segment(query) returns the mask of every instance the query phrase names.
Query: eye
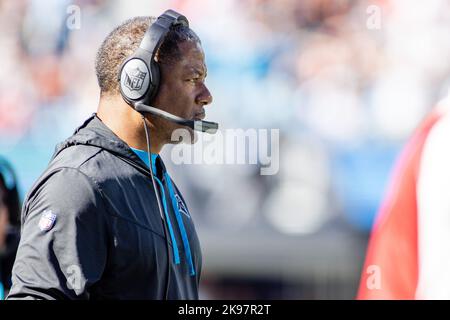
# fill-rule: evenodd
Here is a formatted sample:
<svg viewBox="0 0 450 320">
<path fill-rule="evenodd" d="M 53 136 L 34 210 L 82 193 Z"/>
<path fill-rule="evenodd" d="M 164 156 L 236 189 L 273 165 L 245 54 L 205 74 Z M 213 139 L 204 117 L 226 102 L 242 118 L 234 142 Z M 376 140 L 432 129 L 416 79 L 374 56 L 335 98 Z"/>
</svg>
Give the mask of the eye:
<svg viewBox="0 0 450 320">
<path fill-rule="evenodd" d="M 186 81 L 196 84 L 195 83 L 202 81 L 200 80 L 202 79 L 198 76 L 190 78 Z"/>
</svg>

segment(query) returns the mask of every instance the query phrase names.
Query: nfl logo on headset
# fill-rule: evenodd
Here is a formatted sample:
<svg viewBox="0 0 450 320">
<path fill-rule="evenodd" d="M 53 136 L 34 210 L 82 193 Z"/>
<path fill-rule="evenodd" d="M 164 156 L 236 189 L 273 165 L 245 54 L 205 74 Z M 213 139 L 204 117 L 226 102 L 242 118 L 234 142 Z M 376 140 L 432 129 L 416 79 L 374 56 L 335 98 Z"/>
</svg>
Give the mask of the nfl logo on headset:
<svg viewBox="0 0 450 320">
<path fill-rule="evenodd" d="M 147 73 L 142 71 L 137 67 L 133 69 L 130 69 L 130 72 L 125 72 L 125 78 L 124 82 L 125 86 L 131 90 L 132 91 L 136 90 L 137 91 L 141 89 L 145 79 Z"/>
<path fill-rule="evenodd" d="M 53 227 L 56 220 L 56 215 L 50 210 L 45 210 L 42 214 L 42 215 L 39 221 L 39 227 L 41 231 L 48 231 Z"/>
</svg>

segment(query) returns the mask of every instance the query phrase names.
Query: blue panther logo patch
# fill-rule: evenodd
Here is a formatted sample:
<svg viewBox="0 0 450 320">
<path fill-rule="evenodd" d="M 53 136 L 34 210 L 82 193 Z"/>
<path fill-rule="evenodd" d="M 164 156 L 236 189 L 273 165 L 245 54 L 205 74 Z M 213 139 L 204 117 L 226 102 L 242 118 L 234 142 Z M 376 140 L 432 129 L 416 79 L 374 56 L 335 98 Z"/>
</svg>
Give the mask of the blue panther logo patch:
<svg viewBox="0 0 450 320">
<path fill-rule="evenodd" d="M 175 194 L 175 197 L 177 201 L 178 210 L 189 218 L 191 218 L 188 210 L 186 206 L 181 198 L 178 194 Z"/>
</svg>

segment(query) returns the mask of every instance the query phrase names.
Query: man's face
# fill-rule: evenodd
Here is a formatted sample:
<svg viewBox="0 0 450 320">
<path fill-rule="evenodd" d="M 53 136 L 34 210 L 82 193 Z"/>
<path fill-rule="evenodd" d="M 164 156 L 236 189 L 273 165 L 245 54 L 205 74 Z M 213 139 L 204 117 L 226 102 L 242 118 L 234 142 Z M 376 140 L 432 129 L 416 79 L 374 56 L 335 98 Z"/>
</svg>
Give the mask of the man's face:
<svg viewBox="0 0 450 320">
<path fill-rule="evenodd" d="M 161 65 L 161 81 L 159 91 L 154 102 L 154 106 L 180 117 L 192 120 L 202 120 L 205 116 L 204 106 L 212 102 L 212 96 L 205 84 L 205 79 L 207 74 L 204 53 L 200 44 L 196 42 L 186 41 L 179 44 L 179 47 L 182 57 L 179 61 L 175 61 L 170 65 Z M 189 129 L 187 127 L 176 124 L 160 118 L 152 117 L 153 122 L 164 141 L 168 143 L 174 143 L 171 139 L 172 131 L 179 128 Z M 192 130 L 189 128 L 192 139 Z"/>
</svg>

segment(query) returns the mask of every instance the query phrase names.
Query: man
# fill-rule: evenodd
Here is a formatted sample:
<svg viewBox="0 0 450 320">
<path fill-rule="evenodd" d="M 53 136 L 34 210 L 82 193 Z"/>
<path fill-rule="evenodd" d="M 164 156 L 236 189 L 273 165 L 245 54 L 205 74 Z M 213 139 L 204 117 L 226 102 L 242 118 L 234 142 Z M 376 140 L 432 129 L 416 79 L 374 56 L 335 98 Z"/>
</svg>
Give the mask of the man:
<svg viewBox="0 0 450 320">
<path fill-rule="evenodd" d="M 11 288 L 11 272 L 16 253 L 19 240 L 20 210 L 20 204 L 16 176 L 10 164 L 0 156 L 0 300 L 4 299 L 5 293 Z"/>
<path fill-rule="evenodd" d="M 13 270 L 13 284 L 8 299 L 198 299 L 198 288 L 201 270 L 201 252 L 193 222 L 183 198 L 168 174 L 159 154 L 164 145 L 170 143 L 172 131 L 181 127 L 162 118 L 144 115 L 150 131 L 152 162 L 148 161 L 146 136 L 142 115 L 127 103 L 121 95 L 118 78 L 122 63 L 137 50 L 147 30 L 156 19 L 146 17 L 138 17 L 127 21 L 111 32 L 100 47 L 96 60 L 96 71 L 101 95 L 97 113 L 76 130 L 73 136 L 58 145 L 49 166 L 28 193 L 22 215 L 22 236 Z M 160 45 L 154 60 L 160 66 L 161 83 L 151 105 L 185 119 L 197 120 L 204 117 L 204 106 L 212 102 L 212 96 L 205 85 L 206 69 L 204 55 L 198 36 L 186 25 L 172 26 Z M 157 186 L 155 193 L 149 167 L 152 166 Z M 132 79 L 133 90 L 139 85 L 139 79 Z M 163 213 L 159 210 L 158 196 L 162 203 Z"/>
<path fill-rule="evenodd" d="M 450 187 L 450 153 L 448 145 L 450 133 L 449 97 L 430 113 L 418 128 L 408 142 L 397 163 L 389 190 L 378 215 L 371 237 L 363 270 L 357 299 L 450 299 L 450 223 L 450 198 L 448 194 Z"/>
</svg>

